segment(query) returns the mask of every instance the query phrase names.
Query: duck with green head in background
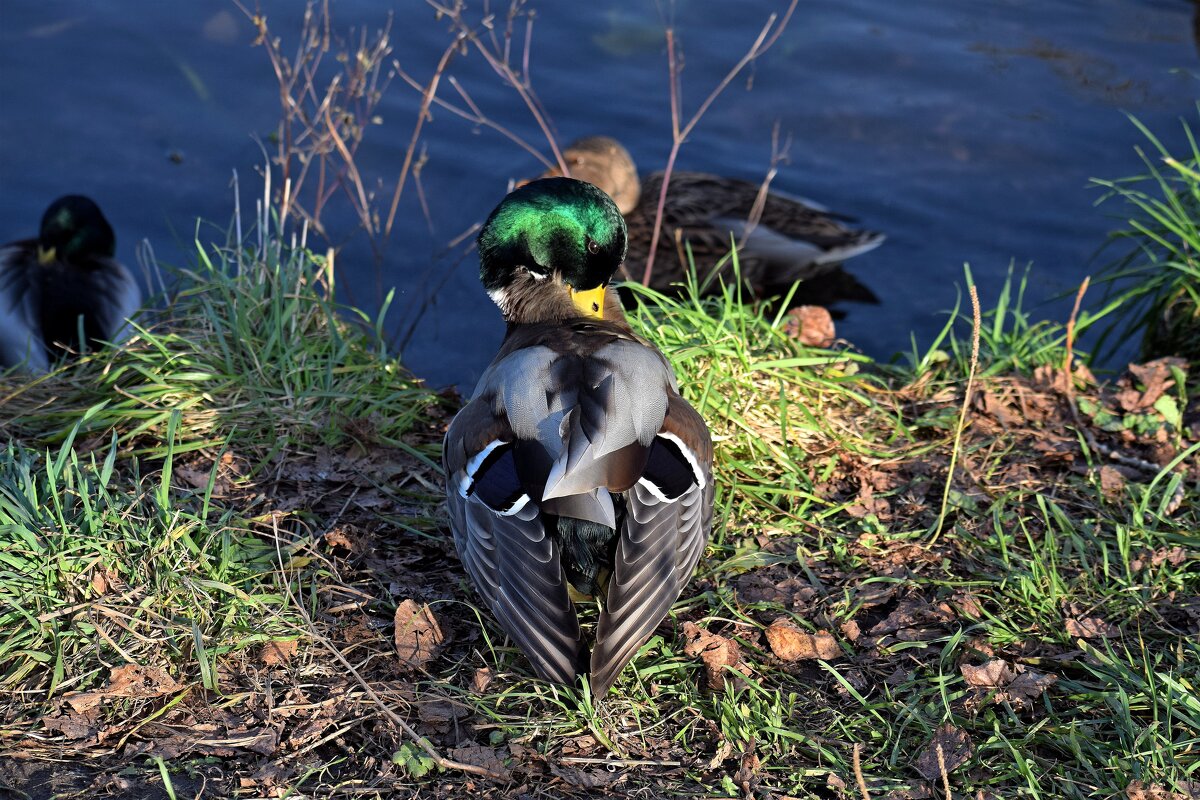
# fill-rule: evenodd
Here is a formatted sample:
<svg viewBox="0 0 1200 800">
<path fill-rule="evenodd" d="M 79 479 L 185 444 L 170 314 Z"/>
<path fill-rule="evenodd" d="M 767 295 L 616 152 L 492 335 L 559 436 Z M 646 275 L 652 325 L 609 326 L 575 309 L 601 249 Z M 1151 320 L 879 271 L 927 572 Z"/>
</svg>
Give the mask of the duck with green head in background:
<svg viewBox="0 0 1200 800">
<path fill-rule="evenodd" d="M 127 335 L 129 318 L 139 309 L 141 298 L 139 287 L 129 271 L 115 259 L 114 231 L 94 201 L 81 195 L 68 195 L 55 200 L 44 213 L 38 237 L 8 243 L 0 248 L 0 371 L 20 365 L 34 374 L 44 373 L 62 356 L 100 347 L 103 343 L 120 341 Z"/>
<path fill-rule="evenodd" d="M 705 421 L 680 395 L 674 373 L 661 352 L 630 329 L 610 281 L 626 256 L 626 226 L 613 200 L 590 183 L 566 178 L 537 180 L 513 191 L 492 213 L 478 237 L 482 283 L 508 323 L 501 349 L 446 432 L 443 457 L 449 513 L 457 550 L 471 580 L 502 628 L 520 646 L 541 678 L 566 684 L 589 672 L 591 691 L 600 698 L 667 614 L 690 577 L 708 541 L 712 517 L 712 443 Z M 570 589 L 578 596 L 602 596 L 603 604 L 590 654 L 582 636 Z"/>
</svg>

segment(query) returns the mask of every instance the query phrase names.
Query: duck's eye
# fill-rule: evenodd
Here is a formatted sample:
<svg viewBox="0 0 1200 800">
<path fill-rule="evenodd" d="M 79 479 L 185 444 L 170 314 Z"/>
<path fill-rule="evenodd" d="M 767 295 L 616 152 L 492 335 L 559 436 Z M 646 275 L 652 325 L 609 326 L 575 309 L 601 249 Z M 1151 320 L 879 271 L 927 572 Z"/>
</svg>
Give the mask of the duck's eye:
<svg viewBox="0 0 1200 800">
<path fill-rule="evenodd" d="M 589 238 L 586 245 L 588 252 L 593 255 L 597 254 L 600 250 L 599 244 L 594 240 Z"/>
</svg>

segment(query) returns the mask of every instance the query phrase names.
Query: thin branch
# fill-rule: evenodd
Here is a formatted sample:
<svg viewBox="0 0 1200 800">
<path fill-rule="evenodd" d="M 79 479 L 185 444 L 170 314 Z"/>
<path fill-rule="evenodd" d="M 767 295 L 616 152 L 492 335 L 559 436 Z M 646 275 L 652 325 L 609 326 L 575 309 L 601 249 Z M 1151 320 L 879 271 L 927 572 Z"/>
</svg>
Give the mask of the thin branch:
<svg viewBox="0 0 1200 800">
<path fill-rule="evenodd" d="M 429 108 L 436 95 L 438 85 L 455 51 L 459 48 L 462 38 L 458 35 L 445 49 L 427 86 L 422 87 L 422 99 L 418 114 L 393 195 L 384 229 L 384 236 L 389 237 L 393 226 L 398 206 L 412 163 L 418 141 L 425 121 L 430 118 Z M 401 69 L 397 60 L 393 66 L 401 77 L 412 86 L 413 82 Z"/>
<path fill-rule="evenodd" d="M 749 49 L 712 90 L 686 124 L 680 127 L 681 113 L 680 71 L 676 50 L 676 40 L 673 26 L 668 25 L 665 31 L 668 54 L 668 64 L 672 121 L 672 145 L 663 174 L 650 245 L 642 278 L 642 283 L 649 284 L 661 233 L 663 213 L 671 176 L 680 149 L 687 138 L 711 106 L 743 69 L 772 47 L 788 24 L 800 0 L 792 0 L 783 15 L 772 14 Z"/>
</svg>

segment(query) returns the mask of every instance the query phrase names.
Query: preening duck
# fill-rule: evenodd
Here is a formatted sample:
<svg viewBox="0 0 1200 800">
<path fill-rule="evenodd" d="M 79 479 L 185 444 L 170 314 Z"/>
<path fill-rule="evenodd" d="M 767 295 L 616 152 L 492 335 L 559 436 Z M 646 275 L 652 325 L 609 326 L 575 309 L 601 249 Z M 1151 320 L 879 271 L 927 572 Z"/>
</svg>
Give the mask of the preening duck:
<svg viewBox="0 0 1200 800">
<path fill-rule="evenodd" d="M 792 284 L 826 275 L 843 262 L 878 247 L 885 240 L 884 234 L 849 228 L 844 223 L 852 220 L 815 204 L 772 192 L 760 200 L 760 185 L 745 180 L 677 170 L 672 172 L 664 207 L 662 229 L 649 285 L 661 291 L 684 280 L 687 261 L 685 245 L 689 244 L 697 272 L 702 284 L 729 252 L 732 235 L 739 243 L 739 264 L 742 281 L 758 298 L 787 293 Z M 641 281 L 649 252 L 662 183 L 663 173 L 656 173 L 639 182 L 635 164 L 627 149 L 611 137 L 598 136 L 579 139 L 562 152 L 571 176 L 594 184 L 611 196 L 626 219 L 630 250 L 624 267 L 629 278 Z M 761 211 L 756 225 L 747 224 L 761 202 Z M 726 258 L 724 273 L 732 276 L 731 262 Z M 562 174 L 557 168 L 547 171 L 546 176 Z M 718 284 L 711 282 L 708 289 L 715 290 Z"/>
<path fill-rule="evenodd" d="M 679 394 L 675 377 L 663 354 L 631 330 L 609 281 L 626 256 L 626 227 L 614 202 L 593 185 L 566 177 L 538 180 L 512 191 L 493 212 L 478 236 L 482 283 L 509 323 L 503 344 L 469 400 L 448 427 L 443 454 L 449 513 L 457 550 L 471 580 L 505 632 L 520 646 L 541 678 L 566 684 L 588 671 L 594 696 L 602 696 L 676 601 L 706 547 L 712 520 L 712 443 L 704 420 Z M 589 658 L 568 586 L 581 594 L 605 597 Z"/>
<path fill-rule="evenodd" d="M 55 200 L 44 213 L 38 237 L 10 243 L 0 247 L 0 370 L 23 364 L 30 372 L 44 373 L 61 354 L 80 351 L 85 343 L 94 349 L 103 342 L 121 340 L 127 319 L 137 311 L 141 298 L 139 287 L 127 269 L 115 260 L 115 234 L 97 205 L 86 196 L 70 195 Z"/>
</svg>

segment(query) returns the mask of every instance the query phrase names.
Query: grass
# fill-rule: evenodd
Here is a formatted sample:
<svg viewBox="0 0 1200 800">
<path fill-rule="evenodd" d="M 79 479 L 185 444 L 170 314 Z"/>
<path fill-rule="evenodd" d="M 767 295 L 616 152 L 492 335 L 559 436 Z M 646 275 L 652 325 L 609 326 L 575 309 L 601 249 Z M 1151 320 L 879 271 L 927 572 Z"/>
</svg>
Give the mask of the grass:
<svg viewBox="0 0 1200 800">
<path fill-rule="evenodd" d="M 1195 258 L 1200 249 L 1200 148 L 1191 128 L 1185 121 L 1182 126 L 1188 149 L 1181 158 L 1173 155 L 1157 136 L 1135 119 L 1130 118 L 1150 144 L 1150 155 L 1138 148 L 1147 172 L 1120 180 L 1098 180 L 1094 182 L 1106 190 L 1103 200 L 1122 199 L 1128 217 L 1124 227 L 1112 234 L 1117 242 L 1127 244 L 1127 252 L 1107 269 L 1107 278 L 1122 311 L 1123 326 L 1111 328 L 1108 334 L 1121 338 L 1130 334 L 1141 340 L 1143 358 L 1172 354 L 1194 361 L 1200 358 L 1200 267 Z"/>
<path fill-rule="evenodd" d="M 978 365 L 971 367 L 969 322 L 955 315 L 935 347 L 902 365 L 880 365 L 848 349 L 810 350 L 787 336 L 779 316 L 736 296 L 668 298 L 643 288 L 630 321 L 672 358 L 686 395 L 710 421 L 716 439 L 717 515 L 712 543 L 692 585 L 607 698 L 541 683 L 474 602 L 449 543 L 438 501 L 437 442 L 453 404 L 422 386 L 382 349 L 379 321 L 331 303 L 332 266 L 323 258 L 268 242 L 261 247 L 205 249 L 162 315 L 121 351 L 94 355 L 30 385 L 11 375 L 0 386 L 0 620 L 7 635 L 0 644 L 0 780 L 29 797 L 75 796 L 98 784 L 125 796 L 460 797 L 494 793 L 494 784 L 453 764 L 506 774 L 502 787 L 534 796 L 923 798 L 1128 798 L 1185 798 L 1200 785 L 1200 583 L 1196 381 L 1183 365 L 1099 384 L 1071 358 L 1065 324 L 1029 319 L 1016 278 L 982 319 Z M 445 640 L 430 659 L 415 665 L 397 661 L 392 614 L 406 598 L 431 608 Z M 784 660 L 765 632 L 779 620 L 833 636 L 837 657 Z M 702 661 L 688 653 L 689 623 L 738 647 L 723 687 L 709 689 Z"/>
</svg>

